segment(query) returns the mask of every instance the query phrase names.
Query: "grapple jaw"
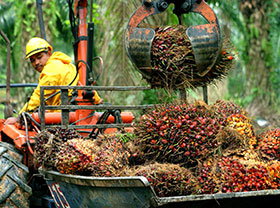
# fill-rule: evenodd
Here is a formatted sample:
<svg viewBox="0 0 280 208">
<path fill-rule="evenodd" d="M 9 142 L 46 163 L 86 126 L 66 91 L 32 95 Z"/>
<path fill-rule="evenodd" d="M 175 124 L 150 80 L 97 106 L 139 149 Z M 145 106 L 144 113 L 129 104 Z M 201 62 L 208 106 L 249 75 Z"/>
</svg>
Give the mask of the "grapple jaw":
<svg viewBox="0 0 280 208">
<path fill-rule="evenodd" d="M 126 49 L 129 57 L 132 62 L 136 67 L 142 74 L 144 77 L 149 78 L 150 77 L 152 73 L 151 58 L 151 49 L 153 40 L 155 36 L 155 32 L 153 29 L 139 28 L 131 28 L 131 30 L 129 36 L 129 40 L 126 44 Z"/>
<path fill-rule="evenodd" d="M 138 28 L 139 24 L 146 18 L 152 15 L 155 15 L 166 10 L 172 2 L 175 6 L 173 12 L 177 15 L 180 23 L 181 16 L 182 14 L 192 12 L 197 13 L 204 17 L 208 22 L 208 24 L 193 26 L 189 27 L 185 32 L 190 40 L 192 46 L 199 75 L 204 76 L 209 72 L 216 61 L 221 47 L 221 38 L 218 20 L 214 12 L 207 4 L 204 0 L 160 0 L 156 1 L 148 0 L 143 0 L 143 4 L 136 10 L 130 18 L 127 28 L 126 37 L 126 48 L 129 58 L 139 71 L 147 78 L 151 77 L 152 66 L 151 65 L 151 48 L 153 40 L 155 36 L 155 31 L 150 28 Z"/>
</svg>

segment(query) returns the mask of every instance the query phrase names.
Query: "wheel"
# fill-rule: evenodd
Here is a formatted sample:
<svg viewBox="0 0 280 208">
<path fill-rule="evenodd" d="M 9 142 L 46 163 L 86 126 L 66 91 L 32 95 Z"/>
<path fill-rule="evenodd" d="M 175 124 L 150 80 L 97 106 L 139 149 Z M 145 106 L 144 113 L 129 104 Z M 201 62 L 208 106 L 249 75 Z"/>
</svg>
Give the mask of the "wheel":
<svg viewBox="0 0 280 208">
<path fill-rule="evenodd" d="M 1 189 L 0 197 L 0 207 L 19 208 L 25 208 L 29 207 L 29 198 L 32 193 L 32 189 L 26 184 L 29 172 L 27 167 L 21 163 L 23 158 L 22 154 L 12 145 L 4 142 L 0 142 L 0 191 Z"/>
</svg>

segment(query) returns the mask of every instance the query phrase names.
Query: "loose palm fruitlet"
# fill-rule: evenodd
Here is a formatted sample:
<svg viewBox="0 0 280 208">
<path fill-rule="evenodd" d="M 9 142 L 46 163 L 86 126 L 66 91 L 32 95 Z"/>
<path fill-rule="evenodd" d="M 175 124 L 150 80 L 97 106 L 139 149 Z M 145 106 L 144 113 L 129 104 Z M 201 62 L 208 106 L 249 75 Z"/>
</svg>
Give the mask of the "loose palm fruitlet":
<svg viewBox="0 0 280 208">
<path fill-rule="evenodd" d="M 81 135 L 74 130 L 70 129 L 56 128 L 49 128 L 45 130 L 44 130 L 36 136 L 36 143 L 34 153 L 35 164 L 36 163 L 43 166 L 47 168 L 50 167 L 54 167 L 54 160 L 53 160 L 56 156 L 57 152 L 59 152 L 62 144 L 67 141 L 74 138 L 81 138 Z"/>
<path fill-rule="evenodd" d="M 147 178 L 154 190 L 157 196 L 161 197 L 174 196 L 178 196 L 187 195 L 195 193 L 195 179 L 190 171 L 187 169 L 178 165 L 172 164 L 167 164 L 154 163 L 141 166 L 135 166 L 129 169 L 124 170 L 121 175 L 124 176 L 143 176 Z"/>
<path fill-rule="evenodd" d="M 228 74 L 229 70 L 232 68 L 234 57 L 231 51 L 232 47 L 228 47 L 225 43 L 220 53 L 215 64 L 213 66 L 211 70 L 204 76 L 199 76 L 197 67 L 195 61 L 194 53 L 189 39 L 186 34 L 186 27 L 181 25 L 174 27 L 159 27 L 155 28 L 155 37 L 152 43 L 151 52 L 151 56 L 152 74 L 150 79 L 146 78 L 147 82 L 153 87 L 172 89 L 186 88 L 194 88 L 202 86 L 221 79 Z"/>
<path fill-rule="evenodd" d="M 202 158 L 207 157 L 211 150 L 216 147 L 215 136 L 221 128 L 221 125 L 218 121 L 213 112 L 210 111 L 205 103 L 201 101 L 194 104 L 170 104 L 158 105 L 146 113 L 139 121 L 135 130 L 136 139 L 134 140 L 135 144 L 139 148 L 146 160 L 155 160 L 159 162 L 180 163 L 190 163 L 189 165 L 196 160 Z"/>
<path fill-rule="evenodd" d="M 278 127 L 277 129 L 273 129 L 266 132 L 265 132 L 259 136 L 257 141 L 256 148 L 258 150 L 261 152 L 263 158 L 271 160 L 271 159 L 276 160 L 280 160 L 280 130 Z"/>
<path fill-rule="evenodd" d="M 211 159 L 203 163 L 202 167 L 198 168 L 196 174 L 198 180 L 199 186 L 199 192 L 203 194 L 210 194 L 224 192 L 234 192 L 253 191 L 271 189 L 279 189 L 280 185 L 279 180 L 280 163 L 277 161 L 272 162 L 268 164 L 257 160 L 245 160 L 231 156 L 226 157 L 222 157 L 217 159 Z"/>
</svg>

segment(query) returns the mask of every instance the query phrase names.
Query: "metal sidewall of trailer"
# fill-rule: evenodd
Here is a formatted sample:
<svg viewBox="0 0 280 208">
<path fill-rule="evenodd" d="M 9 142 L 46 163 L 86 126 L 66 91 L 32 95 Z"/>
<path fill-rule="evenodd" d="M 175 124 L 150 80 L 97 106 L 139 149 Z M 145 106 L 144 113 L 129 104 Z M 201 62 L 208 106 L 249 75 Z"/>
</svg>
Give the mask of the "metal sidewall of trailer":
<svg viewBox="0 0 280 208">
<path fill-rule="evenodd" d="M 67 206 L 72 207 L 86 208 L 97 207 L 131 208 L 138 207 L 172 207 L 177 208 L 181 207 L 188 208 L 241 208 L 271 207 L 280 202 L 280 190 L 267 190 L 244 192 L 224 193 L 197 195 L 166 197 L 157 197 L 150 184 L 145 177 L 95 177 L 71 175 L 61 174 L 55 171 L 45 171 L 41 169 L 41 174 L 43 174 L 45 179 L 50 187 L 57 185 L 62 199 L 66 201 Z"/>
</svg>

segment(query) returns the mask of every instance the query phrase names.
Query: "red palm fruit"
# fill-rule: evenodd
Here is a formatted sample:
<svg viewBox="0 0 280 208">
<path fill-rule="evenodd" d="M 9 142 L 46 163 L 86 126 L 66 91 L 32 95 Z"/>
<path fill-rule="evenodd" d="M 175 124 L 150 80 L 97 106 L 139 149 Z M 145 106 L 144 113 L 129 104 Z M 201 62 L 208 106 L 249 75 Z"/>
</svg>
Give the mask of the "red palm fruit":
<svg viewBox="0 0 280 208">
<path fill-rule="evenodd" d="M 224 53 L 219 54 L 216 62 L 212 68 L 207 74 L 207 76 L 200 77 L 198 71 L 191 43 L 186 34 L 186 27 L 181 25 L 176 27 L 168 27 L 168 31 L 161 27 L 155 28 L 155 36 L 152 43 L 151 52 L 152 77 L 144 77 L 152 87 L 158 87 L 170 89 L 178 89 L 182 87 L 196 88 L 223 78 L 232 67 L 233 59 L 232 47 L 223 43 L 223 49 Z"/>
<path fill-rule="evenodd" d="M 278 128 L 276 129 L 268 130 L 268 131 L 263 133 L 258 137 L 257 142 L 256 149 L 260 151 L 263 157 L 270 160 L 279 160 L 280 158 L 280 129 Z"/>
<path fill-rule="evenodd" d="M 185 163 L 191 159 L 195 159 L 207 157 L 209 153 L 205 151 L 215 148 L 215 136 L 218 132 L 220 128 L 218 123 L 218 119 L 212 111 L 209 111 L 206 104 L 200 102 L 193 104 L 170 104 L 158 105 L 153 109 L 147 111 L 146 115 L 141 117 L 135 129 L 136 140 L 134 141 L 139 147 L 146 157 L 146 160 L 155 160 L 159 162 Z M 174 149 L 167 151 L 170 145 L 174 145 Z M 188 150 L 189 154 L 183 154 Z M 157 123 L 161 123 L 160 127 Z"/>
<path fill-rule="evenodd" d="M 248 114 L 245 110 L 245 109 L 239 106 L 233 102 L 231 101 L 222 100 L 218 99 L 211 107 L 219 116 L 221 121 L 224 122 L 226 121 L 228 117 L 234 114 L 238 114 L 246 116 Z"/>
<path fill-rule="evenodd" d="M 201 193 L 206 193 L 211 194 L 219 192 L 224 192 L 251 191 L 271 189 L 275 189 L 279 188 L 279 176 L 280 164 L 278 161 L 269 163 L 265 163 L 261 161 L 256 160 L 252 161 L 246 160 L 232 156 L 228 156 L 215 159 L 210 159 L 202 164 L 204 165 L 197 168 L 195 176 L 199 177 L 198 184 L 200 194 Z"/>
</svg>

